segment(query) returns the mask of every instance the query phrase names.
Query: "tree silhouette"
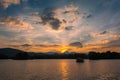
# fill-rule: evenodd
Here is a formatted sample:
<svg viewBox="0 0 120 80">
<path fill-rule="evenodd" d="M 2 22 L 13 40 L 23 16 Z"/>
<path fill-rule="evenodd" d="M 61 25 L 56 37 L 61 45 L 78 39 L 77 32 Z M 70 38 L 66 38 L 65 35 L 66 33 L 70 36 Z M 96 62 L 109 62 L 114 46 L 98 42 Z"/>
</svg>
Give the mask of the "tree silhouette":
<svg viewBox="0 0 120 80">
<path fill-rule="evenodd" d="M 24 52 L 16 54 L 14 59 L 19 59 L 17 60 L 21 59 L 20 60 L 24 59 L 22 60 L 27 59 L 29 59 L 29 56 L 27 52 Z"/>
</svg>

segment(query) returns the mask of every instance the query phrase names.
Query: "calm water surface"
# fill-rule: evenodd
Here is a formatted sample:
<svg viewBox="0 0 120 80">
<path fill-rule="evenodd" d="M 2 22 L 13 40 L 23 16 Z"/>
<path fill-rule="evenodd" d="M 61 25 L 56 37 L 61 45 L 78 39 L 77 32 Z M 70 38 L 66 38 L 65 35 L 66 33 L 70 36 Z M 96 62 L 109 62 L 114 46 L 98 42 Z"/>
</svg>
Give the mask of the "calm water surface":
<svg viewBox="0 0 120 80">
<path fill-rule="evenodd" d="M 85 62 L 83 63 L 76 63 L 75 60 L 58 60 L 52 59 L 54 60 L 23 60 L 19 61 L 15 60 L 0 60 L 0 80 L 120 80 L 120 60 L 101 60 L 95 61 L 85 60 Z"/>
</svg>

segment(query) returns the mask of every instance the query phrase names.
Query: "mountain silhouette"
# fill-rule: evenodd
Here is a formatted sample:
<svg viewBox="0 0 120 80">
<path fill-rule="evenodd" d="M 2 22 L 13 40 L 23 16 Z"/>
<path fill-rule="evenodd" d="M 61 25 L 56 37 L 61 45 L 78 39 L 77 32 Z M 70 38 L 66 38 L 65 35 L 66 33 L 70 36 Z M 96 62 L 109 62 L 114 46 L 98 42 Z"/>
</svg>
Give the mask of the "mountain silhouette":
<svg viewBox="0 0 120 80">
<path fill-rule="evenodd" d="M 0 55 L 2 55 L 11 56 L 11 57 L 16 55 L 17 53 L 21 53 L 25 52 L 17 49 L 9 48 L 1 48 L 0 51 Z"/>
</svg>

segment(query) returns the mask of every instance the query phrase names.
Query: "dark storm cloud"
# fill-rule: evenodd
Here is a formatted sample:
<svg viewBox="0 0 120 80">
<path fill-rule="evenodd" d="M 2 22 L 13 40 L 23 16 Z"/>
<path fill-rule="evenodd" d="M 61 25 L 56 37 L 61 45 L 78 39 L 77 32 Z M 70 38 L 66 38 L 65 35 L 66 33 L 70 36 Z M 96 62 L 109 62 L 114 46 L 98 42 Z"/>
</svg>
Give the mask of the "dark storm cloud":
<svg viewBox="0 0 120 80">
<path fill-rule="evenodd" d="M 55 8 L 45 8 L 41 16 L 42 22 L 44 25 L 49 24 L 50 24 L 52 29 L 57 30 L 59 29 L 61 23 L 59 19 L 55 18 L 54 17 L 55 13 L 54 12 Z"/>
<path fill-rule="evenodd" d="M 69 46 L 71 46 L 80 47 L 80 48 L 84 46 L 79 42 L 72 42 L 74 43 L 70 43 Z"/>
</svg>

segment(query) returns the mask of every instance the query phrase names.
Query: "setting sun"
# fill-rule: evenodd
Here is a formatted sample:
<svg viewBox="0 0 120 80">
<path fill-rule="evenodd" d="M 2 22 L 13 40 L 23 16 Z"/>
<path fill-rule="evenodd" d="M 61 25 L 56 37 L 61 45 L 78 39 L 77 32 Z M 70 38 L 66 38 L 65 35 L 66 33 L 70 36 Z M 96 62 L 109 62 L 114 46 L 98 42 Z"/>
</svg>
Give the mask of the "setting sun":
<svg viewBox="0 0 120 80">
<path fill-rule="evenodd" d="M 68 49 L 69 48 L 65 46 L 63 47 L 62 47 L 60 52 L 63 53 L 67 51 Z"/>
</svg>

